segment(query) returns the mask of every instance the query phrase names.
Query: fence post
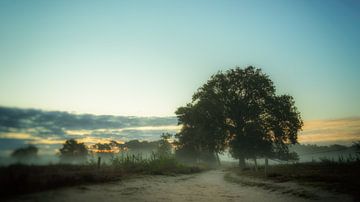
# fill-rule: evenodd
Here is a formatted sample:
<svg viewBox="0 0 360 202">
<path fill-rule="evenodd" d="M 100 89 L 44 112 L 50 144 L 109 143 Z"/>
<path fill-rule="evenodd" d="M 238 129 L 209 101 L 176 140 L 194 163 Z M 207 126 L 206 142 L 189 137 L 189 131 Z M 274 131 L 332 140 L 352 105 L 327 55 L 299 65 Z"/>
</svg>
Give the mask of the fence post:
<svg viewBox="0 0 360 202">
<path fill-rule="evenodd" d="M 97 165 L 98 169 L 100 169 L 101 163 L 101 157 L 99 155 Z"/>
<path fill-rule="evenodd" d="M 269 158 L 265 157 L 265 170 L 264 168 L 265 172 L 265 175 L 267 178 L 268 174 L 268 159 Z"/>
</svg>

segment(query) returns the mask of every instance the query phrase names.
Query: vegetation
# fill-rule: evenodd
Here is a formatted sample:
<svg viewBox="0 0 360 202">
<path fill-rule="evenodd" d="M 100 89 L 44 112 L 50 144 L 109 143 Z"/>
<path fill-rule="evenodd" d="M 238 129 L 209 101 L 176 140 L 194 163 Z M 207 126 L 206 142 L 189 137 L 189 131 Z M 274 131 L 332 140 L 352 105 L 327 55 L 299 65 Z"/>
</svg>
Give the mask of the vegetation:
<svg viewBox="0 0 360 202">
<path fill-rule="evenodd" d="M 353 146 L 356 150 L 357 154 L 359 154 L 360 156 L 360 141 L 356 141 L 358 142 L 354 142 L 353 145 Z"/>
<path fill-rule="evenodd" d="M 175 140 L 172 144 L 172 135 L 167 133 L 161 135 L 161 140 L 152 142 L 135 140 L 129 141 L 123 144 L 113 141 L 106 143 L 98 143 L 88 147 L 74 139 L 67 140 L 59 151 L 60 165 L 37 166 L 15 165 L 0 168 L 0 185 L 5 188 L 0 191 L 1 195 L 9 195 L 36 191 L 70 185 L 114 180 L 136 174 L 161 174 L 171 175 L 179 173 L 191 173 L 198 172 L 206 168 L 198 165 L 204 162 L 211 166 L 216 163 L 220 164 L 219 153 L 229 152 L 231 156 L 239 160 L 240 169 L 232 169 L 239 175 L 264 178 L 282 182 L 292 180 L 303 183 L 351 194 L 359 198 L 358 190 L 360 179 L 359 171 L 360 165 L 360 157 L 356 156 L 345 159 L 341 157 L 336 161 L 324 158 L 320 162 L 287 164 L 267 167 L 267 158 L 283 160 L 290 162 L 298 162 L 299 155 L 306 155 L 306 150 L 309 154 L 331 151 L 342 151 L 349 148 L 341 145 L 324 146 L 308 145 L 296 145 L 298 132 L 302 129 L 303 123 L 293 98 L 289 95 L 277 95 L 275 87 L 269 76 L 260 69 L 250 66 L 243 69 L 237 68 L 215 74 L 202 86 L 195 92 L 190 103 L 177 109 L 178 124 L 182 125 L 181 131 L 175 135 Z M 13 151 L 12 156 L 22 161 L 37 157 L 38 149 L 33 145 Z M 258 172 L 257 159 L 265 158 L 265 167 L 259 168 L 265 170 L 265 174 Z M 245 169 L 245 159 L 254 159 L 255 170 Z M 309 193 L 302 191 L 284 190 L 295 195 L 302 195 L 309 198 L 314 197 Z M 224 177 L 233 182 L 240 182 L 249 186 L 253 184 L 233 178 L 229 174 Z M 280 189 L 275 185 L 261 182 L 260 185 L 268 189 Z M 356 142 L 352 147 L 360 155 L 360 142 Z M 89 162 L 89 154 L 99 159 L 92 158 Z M 143 151 L 151 156 L 142 155 Z M 187 165 L 183 163 L 192 163 Z"/>
<path fill-rule="evenodd" d="M 160 155 L 162 157 L 168 157 L 172 155 L 172 145 L 169 141 L 172 136 L 172 135 L 168 133 L 165 133 L 161 135 L 161 141 L 160 139 L 159 144 L 157 150 L 158 155 Z"/>
<path fill-rule="evenodd" d="M 336 152 L 343 151 L 348 149 L 352 149 L 354 146 L 349 147 L 342 145 L 335 144 L 326 146 L 321 146 L 313 144 L 297 144 L 289 147 L 290 152 L 291 151 L 295 151 L 300 155 L 314 154 L 319 153 L 319 154 L 328 152 L 332 152 L 332 151 Z"/>
<path fill-rule="evenodd" d="M 275 95 L 275 87 L 269 77 L 259 69 L 250 66 L 244 69 L 237 68 L 215 74 L 193 95 L 192 102 L 183 107 L 178 108 L 176 112 L 179 122 L 183 126 L 180 132 L 176 136 L 178 140 L 177 144 L 179 152 L 183 154 L 192 153 L 199 158 L 203 154 L 216 155 L 224 151 L 228 148 L 233 157 L 239 159 L 239 164 L 243 169 L 245 165 L 245 159 L 255 159 L 260 157 L 283 158 L 285 159 L 297 157 L 293 154 L 289 155 L 288 145 L 297 143 L 297 135 L 303 124 L 300 114 L 294 104 L 293 98 L 288 95 Z"/>
<path fill-rule="evenodd" d="M 0 191 L 1 196 L 6 196 L 43 190 L 66 186 L 78 185 L 79 184 L 104 182 L 121 179 L 132 175 L 145 174 L 167 175 L 182 174 L 188 174 L 198 172 L 207 168 L 198 166 L 187 166 L 178 162 L 172 152 L 172 147 L 169 141 L 171 134 L 163 134 L 160 141 L 157 141 L 157 152 L 152 152 L 150 158 L 139 154 L 132 154 L 124 152 L 117 153 L 113 153 L 114 147 L 118 148 L 120 144 L 114 141 L 107 143 L 98 143 L 90 147 L 95 150 L 101 155 L 111 153 L 112 157 L 108 164 L 103 164 L 99 167 L 95 161 L 86 161 L 89 152 L 83 143 L 80 143 L 73 139 L 67 140 L 60 150 L 60 164 L 42 166 L 17 164 L 6 167 L 0 167 L 0 185 L 2 188 Z M 33 151 L 33 146 L 26 149 L 17 150 L 13 153 L 25 153 L 20 151 Z"/>
<path fill-rule="evenodd" d="M 110 165 L 103 165 L 99 168 L 94 164 L 75 165 L 71 164 L 63 164 L 42 166 L 28 165 L 13 165 L 6 167 L 0 167 L 0 185 L 2 188 L 0 191 L 1 196 L 7 196 L 44 190 L 66 186 L 72 186 L 81 184 L 106 182 L 121 179 L 132 175 L 141 174 L 174 175 L 172 174 L 187 174 L 199 172 L 203 169 L 197 166 L 186 166 L 177 162 L 173 156 L 165 157 L 154 153 L 152 158 L 144 158 L 140 155 L 125 155 L 115 157 Z"/>
<path fill-rule="evenodd" d="M 244 186 L 260 187 L 260 188 L 271 191 L 272 192 L 278 192 L 282 194 L 286 194 L 291 195 L 302 198 L 315 200 L 318 199 L 317 195 L 314 193 L 303 188 L 297 187 L 296 188 L 289 186 L 285 184 L 276 183 L 265 180 L 255 180 L 252 178 L 243 177 L 245 175 L 237 176 L 230 172 L 229 172 L 224 175 L 224 179 L 229 182 L 243 185 Z"/>
<path fill-rule="evenodd" d="M 321 162 L 298 163 L 277 165 L 270 166 L 267 177 L 266 178 L 261 168 L 258 172 L 249 169 L 240 171 L 239 169 L 232 169 L 239 175 L 259 178 L 265 180 L 271 180 L 278 182 L 294 181 L 304 185 L 314 186 L 324 188 L 330 191 L 334 191 L 349 194 L 353 196 L 358 200 L 360 199 L 359 189 L 360 185 L 360 173 L 358 172 L 360 169 L 360 158 L 355 159 L 346 159 L 342 161 L 333 161 L 328 159 Z"/>
<path fill-rule="evenodd" d="M 14 150 L 12 154 L 10 155 L 14 158 L 20 163 L 30 163 L 37 159 L 38 148 L 36 146 L 30 145 L 29 146 L 22 148 L 21 148 Z"/>
<path fill-rule="evenodd" d="M 153 150 L 157 148 L 158 144 L 158 142 L 157 141 L 149 142 L 145 140 L 144 141 L 140 141 L 136 139 L 137 140 L 131 140 L 125 143 L 125 146 L 130 149 L 137 150 Z"/>
<path fill-rule="evenodd" d="M 88 151 L 88 150 L 84 143 L 80 143 L 78 142 L 74 139 L 69 139 L 71 140 L 66 140 L 66 141 L 63 145 L 63 147 L 59 150 L 60 152 L 60 162 L 62 163 L 66 163 L 79 164 L 83 163 L 87 161 Z"/>
<path fill-rule="evenodd" d="M 180 163 L 175 159 L 174 155 L 165 155 L 157 153 L 152 153 L 151 158 L 144 158 L 141 154 L 135 155 L 124 155 L 116 156 L 112 161 L 111 166 L 117 169 L 127 172 L 131 172 L 151 174 L 172 174 L 181 173 L 186 174 L 200 171 L 199 166 L 186 166 Z"/>
</svg>

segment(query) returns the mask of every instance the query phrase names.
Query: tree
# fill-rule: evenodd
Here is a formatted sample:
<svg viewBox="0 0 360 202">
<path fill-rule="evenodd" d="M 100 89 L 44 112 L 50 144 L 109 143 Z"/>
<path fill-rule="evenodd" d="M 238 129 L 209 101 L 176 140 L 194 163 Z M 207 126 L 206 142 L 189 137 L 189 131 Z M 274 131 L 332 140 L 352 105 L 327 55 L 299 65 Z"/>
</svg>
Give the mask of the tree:
<svg viewBox="0 0 360 202">
<path fill-rule="evenodd" d="M 205 149 L 210 152 L 220 153 L 228 146 L 232 156 L 238 159 L 240 167 L 244 167 L 245 163 L 245 159 L 261 157 L 276 157 L 288 153 L 287 145 L 297 143 L 297 134 L 302 126 L 302 121 L 299 113 L 294 105 L 293 97 L 286 95 L 277 96 L 275 93 L 275 88 L 270 78 L 259 69 L 251 66 L 244 69 L 239 68 L 231 69 L 225 72 L 219 72 L 211 77 L 193 96 L 192 102 L 185 107 L 181 107 L 176 111 L 179 121 L 183 126 L 181 130 L 177 135 L 179 142 L 180 148 L 190 145 L 193 150 Z"/>
<path fill-rule="evenodd" d="M 220 104 L 219 106 L 214 99 L 205 99 L 193 104 L 189 104 L 185 107 L 180 107 L 175 113 L 178 115 L 179 123 L 183 125 L 181 132 L 175 136 L 179 140 L 177 144 L 177 153 L 180 157 L 182 155 L 186 158 L 193 161 L 200 160 L 205 161 L 210 163 L 215 160 L 220 162 L 217 154 L 225 150 L 226 130 L 225 131 L 222 123 L 224 119 L 223 114 L 224 111 Z"/>
<path fill-rule="evenodd" d="M 29 163 L 37 159 L 38 148 L 37 147 L 32 145 L 28 145 L 27 147 L 20 148 L 13 151 L 11 155 L 12 157 L 16 158 L 18 162 L 27 163 Z"/>
<path fill-rule="evenodd" d="M 353 142 L 353 145 L 352 145 L 355 149 L 357 154 L 360 154 L 360 141 L 356 141 L 358 142 Z"/>
<path fill-rule="evenodd" d="M 144 141 L 140 141 L 136 139 L 135 140 L 131 140 L 125 143 L 124 145 L 131 151 L 146 151 L 150 152 L 151 151 L 155 151 L 157 149 L 158 145 L 158 141 L 153 141 L 149 142 L 145 140 Z"/>
<path fill-rule="evenodd" d="M 159 141 L 158 150 L 157 148 L 157 153 L 162 157 L 169 157 L 171 155 L 172 151 L 172 146 L 170 142 L 169 141 L 172 136 L 171 134 L 167 133 L 163 133 L 161 136 L 161 140 Z"/>
<path fill-rule="evenodd" d="M 96 154 L 98 158 L 102 158 L 103 160 L 104 163 L 114 157 L 113 156 L 115 152 L 114 148 L 111 146 L 114 144 L 108 143 L 96 143 L 96 144 L 91 146 L 91 151 Z"/>
<path fill-rule="evenodd" d="M 86 162 L 88 154 L 88 150 L 85 145 L 84 143 L 80 143 L 78 142 L 74 139 L 69 139 L 64 143 L 62 148 L 58 151 L 60 151 L 60 161 L 63 163 L 82 163 Z"/>
</svg>

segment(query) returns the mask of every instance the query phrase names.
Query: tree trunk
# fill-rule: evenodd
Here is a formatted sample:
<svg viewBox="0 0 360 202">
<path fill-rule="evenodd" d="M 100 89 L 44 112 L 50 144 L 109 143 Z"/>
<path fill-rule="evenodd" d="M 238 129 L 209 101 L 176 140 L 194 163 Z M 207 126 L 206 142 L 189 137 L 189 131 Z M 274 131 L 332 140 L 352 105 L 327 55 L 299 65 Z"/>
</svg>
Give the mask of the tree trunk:
<svg viewBox="0 0 360 202">
<path fill-rule="evenodd" d="M 265 157 L 265 175 L 267 178 L 268 174 L 268 159 L 269 158 Z"/>
<path fill-rule="evenodd" d="M 218 153 L 214 153 L 216 154 L 216 158 L 217 160 L 218 166 L 222 166 L 221 165 L 220 159 Z"/>
<path fill-rule="evenodd" d="M 245 164 L 245 158 L 243 157 L 239 157 L 239 166 L 241 170 L 244 170 L 246 165 Z"/>
<path fill-rule="evenodd" d="M 258 171 L 258 168 L 256 156 L 254 159 L 255 171 Z"/>
</svg>

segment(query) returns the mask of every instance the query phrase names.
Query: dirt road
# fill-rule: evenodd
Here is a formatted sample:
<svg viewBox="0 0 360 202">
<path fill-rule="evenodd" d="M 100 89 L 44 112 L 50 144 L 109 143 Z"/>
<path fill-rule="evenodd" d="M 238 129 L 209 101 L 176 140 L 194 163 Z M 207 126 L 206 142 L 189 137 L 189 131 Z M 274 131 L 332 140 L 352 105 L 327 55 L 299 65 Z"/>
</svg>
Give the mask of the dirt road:
<svg viewBox="0 0 360 202">
<path fill-rule="evenodd" d="M 130 179 L 110 183 L 93 185 L 79 186 L 54 190 L 22 196 L 13 199 L 10 201 L 41 201 L 64 202 L 80 201 L 85 202 L 126 201 L 207 201 L 293 201 L 307 201 L 311 200 L 322 201 L 351 201 L 349 197 L 340 195 L 335 195 L 317 190 L 313 189 L 311 190 L 316 197 L 314 198 L 299 195 L 295 195 L 288 191 L 282 191 L 280 185 L 279 190 L 264 189 L 256 186 L 245 186 L 240 183 L 230 182 L 224 179 L 225 171 L 219 170 L 213 170 L 203 173 L 190 175 L 172 176 L 141 176 Z M 297 189 L 296 185 L 292 185 L 294 189 Z"/>
</svg>

